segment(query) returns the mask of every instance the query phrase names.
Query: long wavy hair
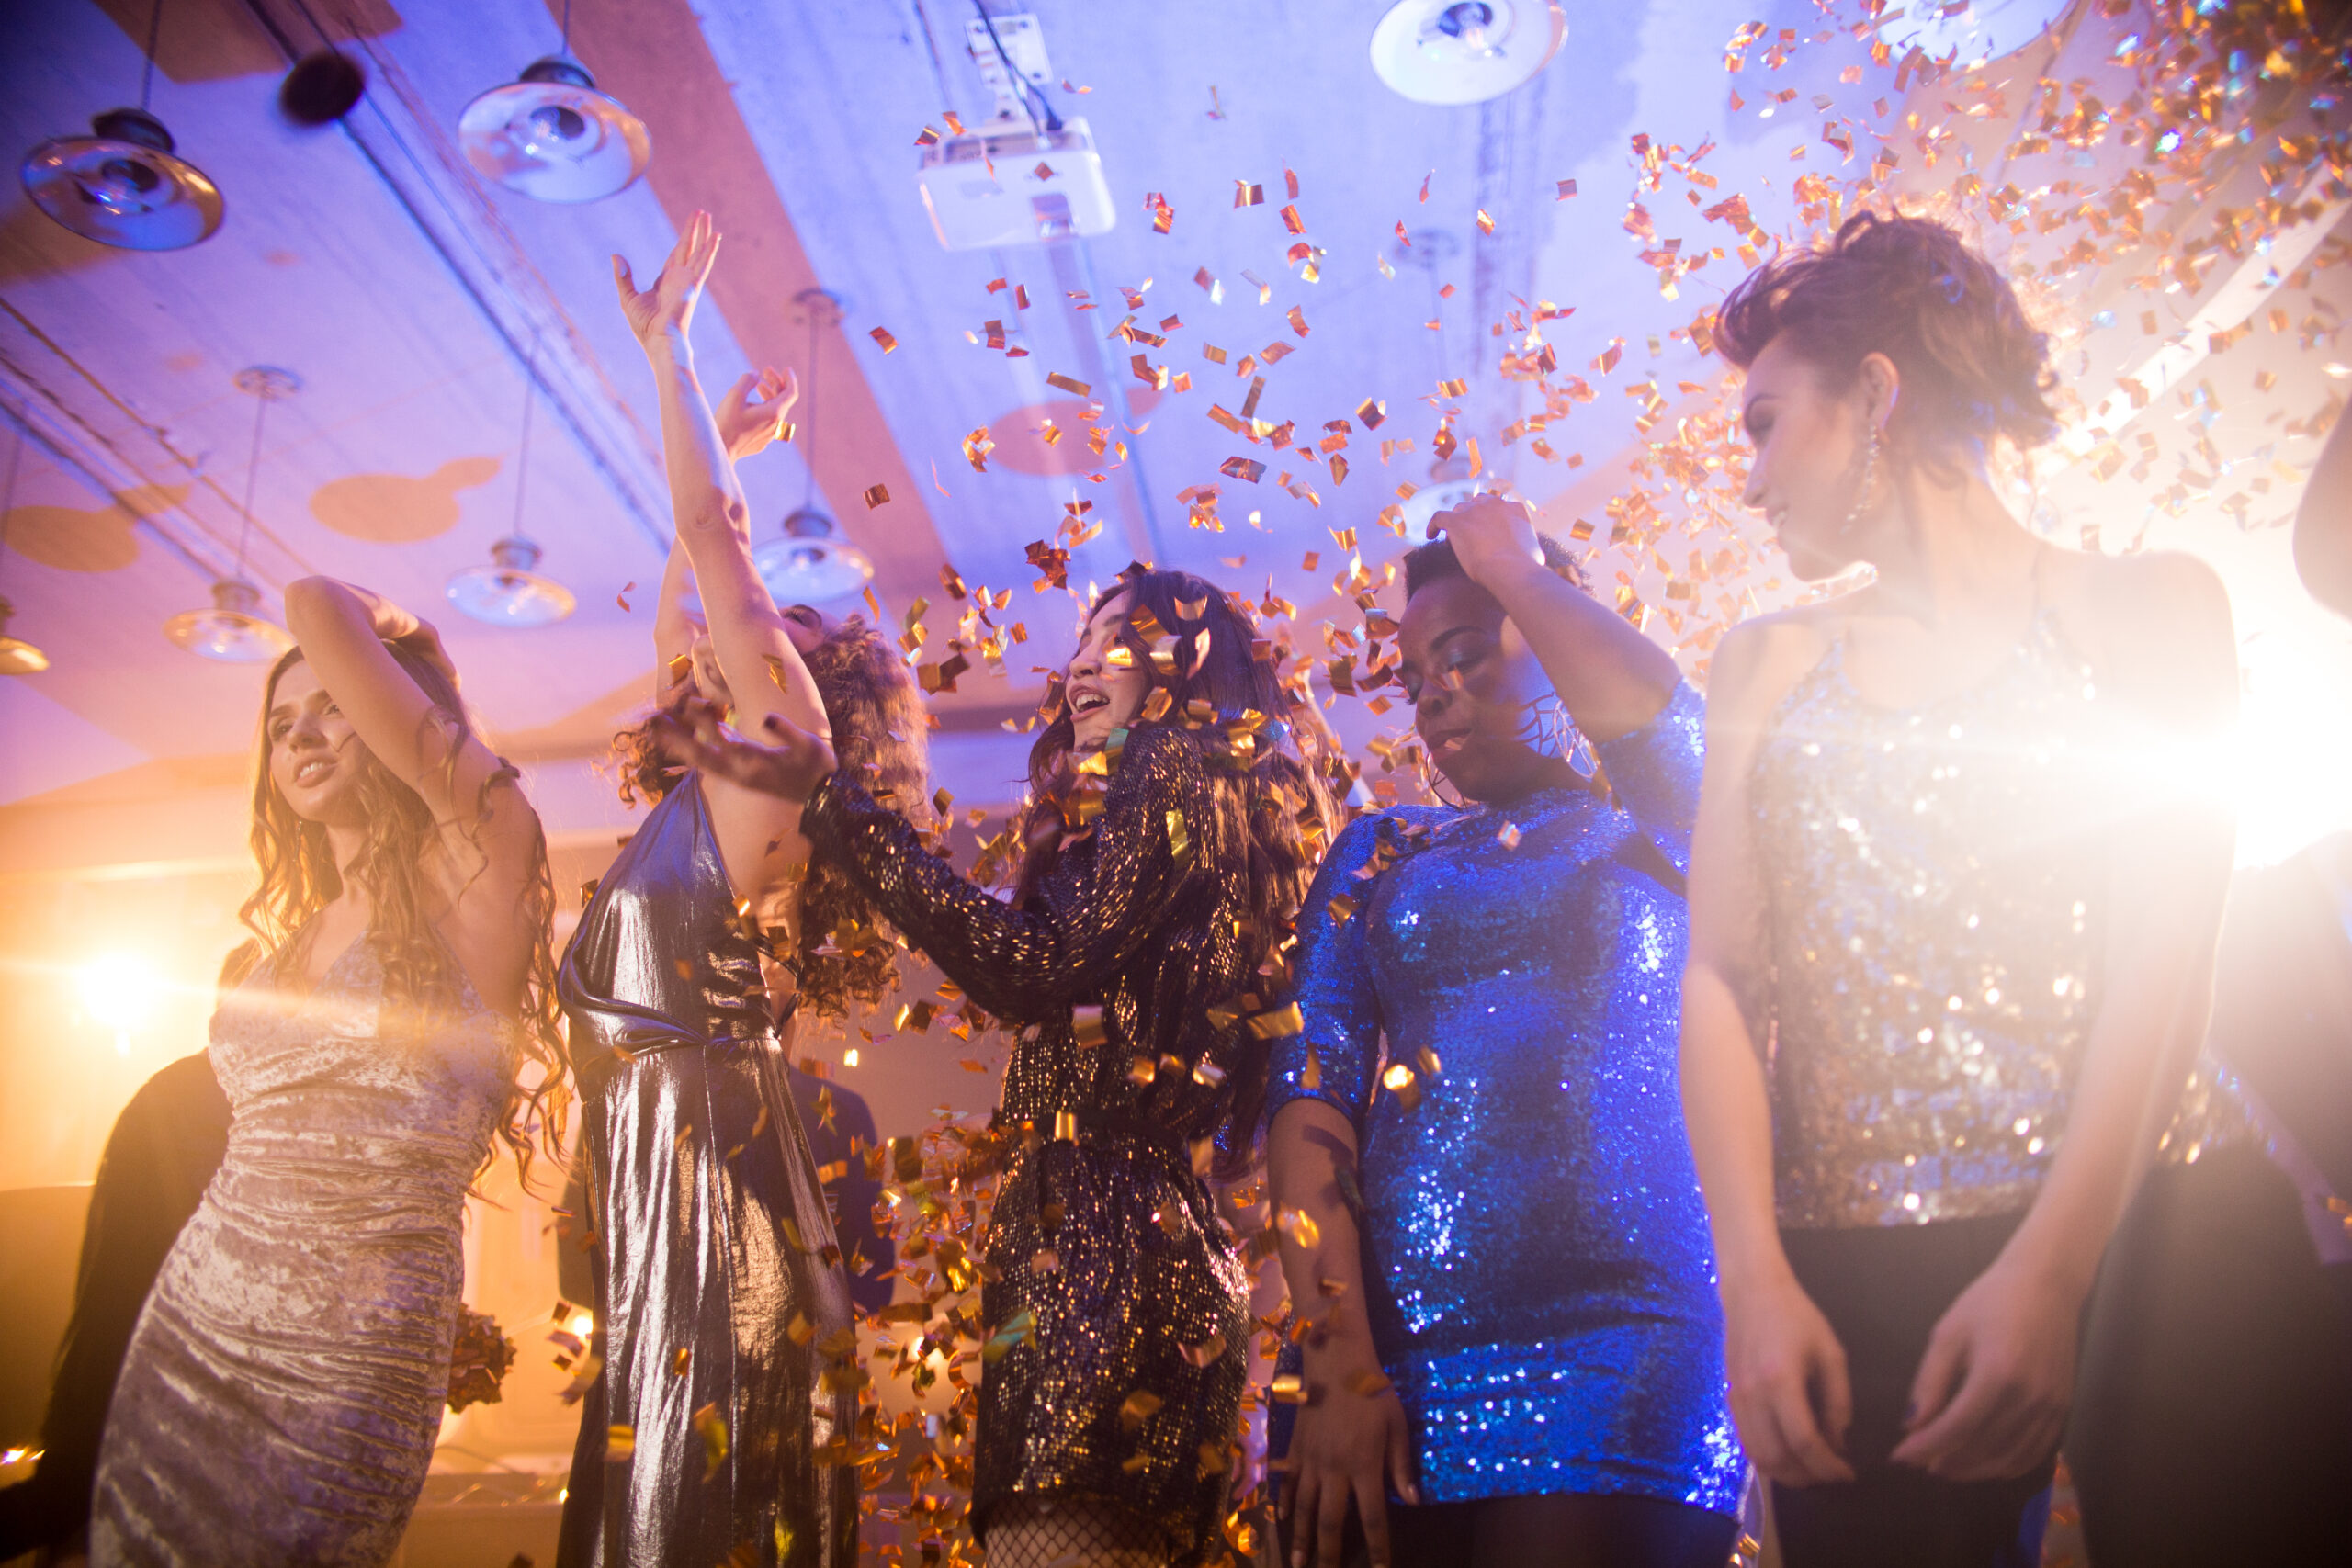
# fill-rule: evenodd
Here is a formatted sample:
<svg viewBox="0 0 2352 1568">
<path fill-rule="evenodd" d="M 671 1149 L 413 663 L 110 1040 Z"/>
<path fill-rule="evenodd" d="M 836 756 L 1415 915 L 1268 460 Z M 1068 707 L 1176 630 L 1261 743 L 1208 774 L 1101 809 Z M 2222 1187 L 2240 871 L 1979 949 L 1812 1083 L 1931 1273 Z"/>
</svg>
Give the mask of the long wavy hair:
<svg viewBox="0 0 2352 1568">
<path fill-rule="evenodd" d="M 379 947 L 394 1027 L 423 1032 L 453 1007 L 459 977 L 427 914 L 432 891 L 425 867 L 439 833 L 432 812 L 419 794 L 391 773 L 356 736 L 342 756 L 354 769 L 356 801 L 367 823 L 363 846 L 347 869 L 369 904 L 368 932 Z M 295 953 L 311 919 L 345 891 L 345 869 L 337 866 L 324 826 L 298 817 L 271 778 L 268 716 L 280 679 L 304 656 L 298 647 L 277 659 L 266 681 L 256 744 L 250 842 L 260 881 L 239 912 L 253 935 L 224 966 L 223 986 L 237 984 L 261 965 Z M 544 836 L 535 822 L 521 913 L 528 924 L 530 949 L 517 1015 L 521 1055 L 496 1126 L 526 1185 L 537 1142 L 554 1151 L 562 1142 L 570 1098 L 569 1055 L 557 999 L 551 927 L 554 899 Z M 452 777 L 462 743 L 478 733 L 453 682 L 443 671 L 395 643 L 383 645 L 433 705 L 424 721 L 448 735 L 447 769 Z M 517 772 L 502 759 L 461 831 L 487 818 L 490 790 L 515 786 Z"/>
<path fill-rule="evenodd" d="M 828 718 L 838 764 L 856 773 L 867 792 L 924 830 L 929 828 L 927 715 L 914 680 L 880 633 L 858 615 L 838 622 L 804 658 Z M 831 1019 L 844 1014 L 852 1002 L 876 1003 L 899 982 L 894 945 L 880 930 L 871 905 L 841 868 L 820 860 L 811 863 L 802 885 L 797 951 L 793 958 L 799 1008 Z M 662 754 L 650 720 L 615 737 L 623 802 L 660 801 L 684 772 Z M 693 691 L 690 682 L 680 682 L 662 710 L 675 716 Z"/>
<path fill-rule="evenodd" d="M 1197 996 L 1190 1004 L 1205 1010 L 1259 984 L 1259 972 L 1278 957 L 1323 851 L 1336 835 L 1338 816 L 1330 791 L 1293 729 L 1290 699 L 1277 675 L 1274 649 L 1261 640 L 1242 602 L 1203 577 L 1136 564 L 1129 567 L 1088 606 L 1088 624 L 1122 592 L 1132 596 L 1116 638 L 1150 679 L 1143 710 L 1130 728 L 1162 728 L 1185 735 L 1202 750 L 1216 806 L 1213 831 L 1193 825 L 1197 854 L 1231 854 L 1246 907 L 1219 914 L 1241 919 L 1242 953 L 1234 976 L 1201 977 L 1228 994 Z M 1029 760 L 1030 799 L 1021 826 L 1026 848 L 1013 895 L 1016 907 L 1032 895 L 1060 856 L 1068 802 L 1078 786 L 1072 716 L 1056 688 L 1056 716 L 1039 731 Z M 1229 1180 L 1250 1165 L 1264 1100 L 1271 1044 L 1244 1028 L 1228 1071 L 1229 1099 L 1216 1174 Z M 1266 721 L 1247 750 L 1235 747 L 1228 727 L 1254 712 Z M 1204 656 L 1195 650 L 1203 629 L 1209 634 Z"/>
</svg>

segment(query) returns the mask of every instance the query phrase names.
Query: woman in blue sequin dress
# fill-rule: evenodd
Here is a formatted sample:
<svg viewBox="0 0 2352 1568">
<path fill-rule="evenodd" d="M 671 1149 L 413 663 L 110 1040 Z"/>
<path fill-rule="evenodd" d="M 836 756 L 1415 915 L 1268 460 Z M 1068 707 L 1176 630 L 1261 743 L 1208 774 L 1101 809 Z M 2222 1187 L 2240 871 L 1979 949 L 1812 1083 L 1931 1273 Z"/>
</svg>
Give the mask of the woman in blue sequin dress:
<svg viewBox="0 0 2352 1568">
<path fill-rule="evenodd" d="M 1288 1446 L 1293 1557 L 1338 1564 L 1351 1504 L 1375 1563 L 1721 1564 L 1730 1552 L 1745 1469 L 1726 1409 L 1713 1259 L 1676 1093 L 1675 1032 L 1686 927 L 1680 879 L 1701 766 L 1702 705 L 1667 654 L 1579 588 L 1557 546 L 1539 544 L 1521 505 L 1486 496 L 1435 521 L 1450 536 L 1408 557 L 1400 672 L 1420 737 L 1466 807 L 1392 808 L 1357 820 L 1328 856 L 1299 918 L 1296 964 L 1305 1031 L 1278 1048 L 1270 1096 L 1269 1169 L 1301 1343 L 1305 1394 Z"/>
<path fill-rule="evenodd" d="M 1715 336 L 1747 378 L 1745 420 L 1756 451 L 1747 488 L 1801 578 L 1821 581 L 1868 562 L 1871 586 L 1736 628 L 1713 666 L 1707 767 L 1691 876 L 1691 960 L 1684 987 L 1683 1093 L 1722 1267 L 1732 1403 L 1749 1452 L 1775 1483 L 1775 1518 L 1791 1564 L 2033 1564 L 2072 1392 L 2080 1312 L 2109 1234 L 2188 1072 L 2202 1033 L 2233 830 L 2207 768 L 2235 710 L 2236 670 L 2227 603 L 2212 571 L 2186 557 L 2078 555 L 2041 542 L 2011 516 L 1986 474 L 1986 448 L 2003 437 L 2028 447 L 2054 434 L 2045 347 L 2000 275 L 1950 231 L 1928 220 L 1860 214 L 1825 249 L 1778 260 L 1733 291 Z M 2201 1140 L 2177 1122 L 2169 1149 L 2193 1159 Z"/>
</svg>

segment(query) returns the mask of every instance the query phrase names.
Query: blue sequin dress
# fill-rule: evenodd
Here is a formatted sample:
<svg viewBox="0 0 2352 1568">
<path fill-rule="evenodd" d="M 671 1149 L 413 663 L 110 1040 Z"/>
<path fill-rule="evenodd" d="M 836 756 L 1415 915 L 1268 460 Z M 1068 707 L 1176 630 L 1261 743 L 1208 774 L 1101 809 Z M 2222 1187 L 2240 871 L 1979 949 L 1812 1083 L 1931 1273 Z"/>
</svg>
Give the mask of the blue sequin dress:
<svg viewBox="0 0 2352 1568">
<path fill-rule="evenodd" d="M 1722 1322 L 1709 1233 L 1680 1110 L 1678 1077 L 1679 986 L 1688 941 L 1681 885 L 1702 769 L 1703 703 L 1684 685 L 1646 728 L 1596 748 L 1622 808 L 1581 787 L 1544 791 L 1505 807 L 1397 808 L 1353 823 L 1327 858 L 1299 917 L 1298 986 L 1306 1029 L 1276 1051 L 1268 1116 L 1302 1096 L 1321 1099 L 1351 1117 L 1359 1134 L 1366 1304 L 1375 1345 L 1411 1424 L 1421 1497 L 1432 1503 L 1561 1493 L 1632 1494 L 1735 1514 L 1746 1474 L 1726 1401 Z M 1396 1065 L 1413 1073 L 1402 1095 L 1381 1084 Z"/>
</svg>

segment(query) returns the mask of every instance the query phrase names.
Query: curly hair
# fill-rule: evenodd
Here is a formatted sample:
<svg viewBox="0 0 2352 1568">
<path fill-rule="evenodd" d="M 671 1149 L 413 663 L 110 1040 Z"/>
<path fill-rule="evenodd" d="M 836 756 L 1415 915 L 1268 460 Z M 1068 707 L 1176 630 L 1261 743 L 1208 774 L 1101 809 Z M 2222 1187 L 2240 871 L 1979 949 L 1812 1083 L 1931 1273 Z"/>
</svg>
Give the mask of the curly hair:
<svg viewBox="0 0 2352 1568">
<path fill-rule="evenodd" d="M 1777 257 L 1736 285 L 1720 308 L 1713 338 L 1729 363 L 1746 370 L 1771 342 L 1783 338 L 1840 389 L 1851 385 L 1865 355 L 1883 353 L 1900 371 L 1902 394 L 1885 427 L 1894 447 L 1946 481 L 1960 476 L 1970 451 L 2006 435 L 2022 450 L 2046 443 L 2060 428 L 2048 397 L 2057 388 L 2046 334 L 2033 328 L 2008 281 L 1954 230 L 1926 218 L 1862 210 L 1847 220 L 1826 246 Z"/>
<path fill-rule="evenodd" d="M 922 829 L 929 828 L 927 713 L 913 678 L 880 633 L 858 615 L 837 624 L 803 659 L 828 718 L 839 767 L 854 772 L 869 793 Z M 801 887 L 797 948 L 793 961 L 799 1008 L 827 1018 L 841 1017 L 853 1002 L 877 1003 L 899 981 L 893 944 L 878 931 L 872 906 L 842 868 L 820 859 L 809 865 Z M 621 763 L 619 791 L 624 803 L 662 800 L 684 772 L 662 751 L 650 719 L 616 736 L 613 747 Z M 682 682 L 662 710 L 675 716 L 692 691 Z"/>
<path fill-rule="evenodd" d="M 365 844 L 349 869 L 369 901 L 369 932 L 381 945 L 387 995 L 399 1005 L 385 1013 L 423 1030 L 453 1007 L 458 977 L 426 914 L 428 886 L 424 866 L 438 830 L 431 807 L 355 737 L 345 757 L 354 763 L 356 805 L 367 824 Z M 267 717 L 280 679 L 305 657 L 298 647 L 277 659 L 266 679 L 255 758 L 250 843 L 259 869 L 259 885 L 240 908 L 241 921 L 255 934 L 224 964 L 220 984 L 233 986 L 301 941 L 310 919 L 341 895 L 345 886 L 323 825 L 299 818 L 272 780 Z M 522 1055 L 497 1123 L 498 1137 L 512 1150 L 526 1190 L 535 1147 L 534 1121 L 550 1153 L 563 1141 L 569 1101 L 569 1054 L 557 998 L 551 923 L 555 901 L 545 839 L 535 820 L 521 913 L 531 936 L 518 1010 Z M 432 704 L 424 722 L 447 734 L 447 774 L 453 775 L 464 740 L 478 734 L 455 685 L 444 671 L 397 643 L 383 645 Z M 516 787 L 517 771 L 500 758 L 500 767 L 483 782 L 473 822 L 486 819 L 491 790 Z M 537 1084 L 530 1088 L 522 1080 L 536 1066 Z"/>
<path fill-rule="evenodd" d="M 1088 606 L 1089 623 L 1121 592 L 1132 596 L 1117 638 L 1150 680 L 1137 729 L 1164 728 L 1187 736 L 1203 750 L 1217 811 L 1213 832 L 1194 828 L 1196 840 L 1239 854 L 1248 908 L 1235 912 L 1244 937 L 1234 992 L 1246 989 L 1262 971 L 1282 975 L 1281 952 L 1322 852 L 1336 834 L 1338 816 L 1329 784 L 1292 731 L 1290 699 L 1278 679 L 1272 647 L 1258 640 L 1246 608 L 1223 588 L 1191 573 L 1131 565 Z M 1058 710 L 1032 746 L 1029 802 L 1021 828 L 1026 850 L 1012 901 L 1023 904 L 1059 858 L 1066 802 L 1080 783 L 1072 759 L 1075 726 L 1057 683 L 1047 704 Z M 1227 1074 L 1231 1093 L 1218 1141 L 1217 1177 L 1237 1178 L 1251 1162 L 1264 1100 L 1271 1043 L 1243 1030 Z M 1235 750 L 1224 727 L 1254 712 L 1266 721 L 1250 750 Z M 1193 1004 L 1206 1009 L 1230 998 L 1204 994 Z M 1195 651 L 1199 628 L 1208 634 L 1205 655 Z"/>
</svg>

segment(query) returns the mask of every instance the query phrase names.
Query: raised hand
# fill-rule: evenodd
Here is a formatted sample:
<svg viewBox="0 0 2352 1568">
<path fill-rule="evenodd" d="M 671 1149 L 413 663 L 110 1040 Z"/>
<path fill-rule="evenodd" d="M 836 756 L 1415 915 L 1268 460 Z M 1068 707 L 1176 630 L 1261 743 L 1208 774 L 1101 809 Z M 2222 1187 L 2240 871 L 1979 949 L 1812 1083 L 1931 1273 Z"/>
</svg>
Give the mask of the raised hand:
<svg viewBox="0 0 2352 1568">
<path fill-rule="evenodd" d="M 792 371 L 765 367 L 741 377 L 722 400 L 715 413 L 716 423 L 730 460 L 739 462 L 758 454 L 781 436 L 787 417 L 798 396 L 797 378 Z"/>
<path fill-rule="evenodd" d="M 684 335 L 688 331 L 694 310 L 716 256 L 719 237 L 710 214 L 698 210 L 682 232 L 655 280 L 642 290 L 637 288 L 629 264 L 617 254 L 613 258 L 616 290 L 623 311 L 640 344 L 650 351 L 667 334 Z"/>
<path fill-rule="evenodd" d="M 660 715 L 655 721 L 657 737 L 665 753 L 677 762 L 790 802 L 805 803 L 838 763 L 829 739 L 798 729 L 775 714 L 765 715 L 762 728 L 775 745 L 763 745 L 727 735 L 720 728 L 718 709 L 695 698 L 685 703 L 681 718 Z"/>
<path fill-rule="evenodd" d="M 1525 502 L 1482 492 L 1458 507 L 1437 513 L 1424 532 L 1431 540 L 1442 534 L 1451 538 L 1464 571 L 1476 583 L 1493 592 L 1500 576 L 1543 563 L 1533 526 L 1532 510 Z"/>
</svg>

